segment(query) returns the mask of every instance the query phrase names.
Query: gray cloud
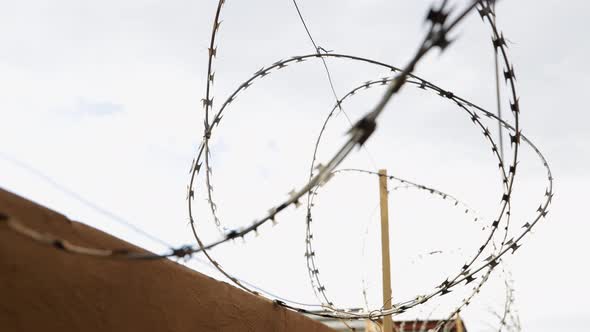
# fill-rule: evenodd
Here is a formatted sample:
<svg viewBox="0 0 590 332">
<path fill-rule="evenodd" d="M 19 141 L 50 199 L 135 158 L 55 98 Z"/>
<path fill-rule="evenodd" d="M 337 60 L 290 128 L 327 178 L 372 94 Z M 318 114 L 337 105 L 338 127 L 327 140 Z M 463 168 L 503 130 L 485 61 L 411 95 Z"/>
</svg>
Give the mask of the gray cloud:
<svg viewBox="0 0 590 332">
<path fill-rule="evenodd" d="M 86 115 L 95 116 L 105 116 L 117 114 L 123 112 L 124 110 L 122 105 L 106 101 L 89 101 L 84 99 L 80 99 L 74 112 L 79 112 Z"/>
</svg>

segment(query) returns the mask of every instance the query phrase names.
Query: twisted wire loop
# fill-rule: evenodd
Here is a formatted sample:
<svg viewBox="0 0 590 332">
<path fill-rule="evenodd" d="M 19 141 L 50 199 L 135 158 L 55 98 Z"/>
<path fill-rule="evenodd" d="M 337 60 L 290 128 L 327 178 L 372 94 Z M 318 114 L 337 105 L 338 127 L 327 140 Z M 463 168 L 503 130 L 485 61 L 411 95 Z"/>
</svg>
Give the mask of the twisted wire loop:
<svg viewBox="0 0 590 332">
<path fill-rule="evenodd" d="M 315 206 L 315 199 L 318 195 L 319 185 L 310 194 L 310 201 L 307 207 L 306 228 L 306 250 L 305 254 L 310 281 L 317 298 L 326 309 L 335 309 L 334 305 L 329 299 L 326 288 L 323 284 L 320 278 L 319 266 L 316 260 L 317 256 L 313 246 L 314 239 L 312 228 L 312 210 Z M 477 215 L 474 210 L 465 203 L 459 200 L 452 195 L 431 187 L 426 186 L 401 178 L 391 175 L 387 176 L 389 182 L 394 182 L 391 191 L 396 191 L 402 189 L 415 189 L 448 201 L 454 206 L 460 208 L 465 214 L 474 215 L 473 221 L 476 222 L 482 220 Z M 332 172 L 332 176 L 343 173 L 356 173 L 374 176 L 382 176 L 377 172 L 360 169 L 339 169 Z M 366 288 L 363 288 L 363 293 L 366 305 L 368 302 L 366 296 Z"/>
<path fill-rule="evenodd" d="M 502 272 L 504 276 L 504 281 L 505 295 L 504 306 L 501 314 L 494 311 L 492 313 L 498 321 L 497 323 L 492 326 L 499 332 L 505 331 L 510 332 L 518 332 L 522 331 L 520 317 L 518 311 L 515 307 L 514 281 L 510 272 L 507 268 L 506 263 L 502 261 Z"/>
<path fill-rule="evenodd" d="M 312 281 L 312 287 L 320 293 L 327 303 L 323 304 L 330 308 L 332 305 L 325 295 L 325 287 L 321 285 L 317 270 L 318 270 L 314 260 L 315 254 L 313 250 L 307 249 L 306 256 L 308 260 L 308 264 L 313 266 L 312 272 L 309 276 L 316 280 L 318 285 L 316 285 Z M 337 103 L 341 104 L 345 99 L 356 94 L 360 90 L 364 91 L 376 85 L 384 85 L 394 79 L 391 78 L 384 78 L 379 80 L 366 82 L 352 90 Z M 415 81 L 408 80 L 407 83 L 416 85 L 423 89 L 436 91 L 441 96 L 452 99 L 454 94 L 440 89 L 433 89 L 434 85 L 419 78 Z M 474 123 L 478 125 L 482 130 L 485 136 L 490 142 L 493 150 L 501 165 L 502 162 L 501 157 L 498 155 L 495 143 L 489 134 L 489 130 L 485 127 L 478 118 L 474 118 L 472 113 L 468 112 Z M 315 163 L 317 151 L 318 150 L 322 135 L 326 127 L 328 122 L 336 109 L 336 105 L 328 115 L 320 132 L 315 148 L 310 173 L 310 177 L 312 177 Z M 312 202 L 308 202 L 307 227 L 307 237 L 306 241 L 309 249 L 312 238 L 310 230 L 311 216 L 311 210 Z M 388 177 L 391 179 L 396 179 L 403 183 L 408 183 L 415 187 L 426 189 L 427 187 L 405 180 L 394 177 Z M 492 232 L 478 254 L 479 255 L 488 244 L 493 235 L 498 223 L 494 223 L 494 227 Z M 475 259 L 465 265 L 463 271 L 467 270 L 474 263 Z M 444 196 L 445 194 L 434 189 L 428 188 L 432 193 L 436 192 Z M 356 170 L 370 174 L 378 175 L 377 173 L 368 171 Z M 506 175 L 502 171 L 503 182 L 507 183 Z M 503 171 L 503 167 L 500 169 Z"/>
<path fill-rule="evenodd" d="M 503 315 L 495 314 L 500 321 L 499 326 L 500 332 L 505 328 L 509 331 L 517 331 L 520 323 L 518 317 L 518 313 L 513 310 L 512 305 L 514 301 L 512 281 L 507 270 L 504 261 L 499 259 L 504 274 L 506 274 L 504 282 L 506 291 L 506 297 Z M 397 181 L 402 184 L 407 183 L 407 185 L 398 185 L 393 187 L 392 191 L 403 189 L 416 189 L 448 201 L 453 205 L 458 207 L 466 214 L 475 216 L 472 220 L 476 222 L 481 219 L 477 213 L 466 204 L 451 195 L 432 188 L 417 184 L 410 181 L 401 179 L 394 176 L 388 176 L 388 179 Z M 470 304 L 472 299 L 480 292 L 483 286 L 489 279 L 493 269 L 490 267 L 471 291 L 460 303 L 460 305 L 450 312 L 445 320 L 441 320 L 433 330 L 438 330 L 449 331 L 453 327 L 452 320 L 457 315 L 466 307 Z M 412 330 L 426 331 L 427 323 L 429 319 L 423 320 L 415 320 L 412 324 Z M 363 173 L 380 177 L 379 173 L 364 170 L 354 169 L 344 169 L 334 172 L 354 172 Z M 363 295 L 365 303 L 365 307 L 368 308 L 367 290 L 365 279 L 363 277 Z M 402 331 L 404 325 L 411 323 L 406 321 L 402 321 Z M 441 251 L 434 251 L 429 254 L 442 253 Z M 493 242 L 494 250 L 497 250 L 497 245 Z M 317 194 L 314 191 L 314 198 Z M 431 317 L 433 310 L 428 317 Z M 420 327 L 416 326 L 420 323 Z"/>
<path fill-rule="evenodd" d="M 504 192 L 500 200 L 500 206 L 497 217 L 492 221 L 490 234 L 473 257 L 462 266 L 457 274 L 446 279 L 430 294 L 418 296 L 414 299 L 394 304 L 393 309 L 384 309 L 365 311 L 334 308 L 323 293 L 325 286 L 313 289 L 321 294 L 327 311 L 312 313 L 321 316 L 341 318 L 373 318 L 402 313 L 437 296 L 451 292 L 452 288 L 464 282 L 470 284 L 483 270 L 490 270 L 499 264 L 500 258 L 510 251 L 514 252 L 519 248 L 524 237 L 528 234 L 538 221 L 546 216 L 553 196 L 553 178 L 546 159 L 532 142 L 521 133 L 519 115 L 520 111 L 516 89 L 514 70 L 508 58 L 506 43 L 493 20 L 492 1 L 472 1 L 454 19 L 449 22 L 450 11 L 447 10 L 447 1 L 442 1 L 440 6 L 429 11 L 427 19 L 430 25 L 429 30 L 414 56 L 403 69 L 398 68 L 366 58 L 342 54 L 317 52 L 313 54 L 293 57 L 262 68 L 249 79 L 240 85 L 226 100 L 214 116 L 210 126 L 206 120 L 204 141 L 199 148 L 193 165 L 199 165 L 204 155 L 206 165 L 209 152 L 207 143 L 229 104 L 232 102 L 258 79 L 291 65 L 299 63 L 311 58 L 335 58 L 368 63 L 388 68 L 398 74 L 393 78 L 378 81 L 388 87 L 377 105 L 352 127 L 349 133 L 349 138 L 329 161 L 314 172 L 316 158 L 315 151 L 308 182 L 298 190 L 292 191 L 290 197 L 248 226 L 228 231 L 224 237 L 206 245 L 200 237 L 193 214 L 192 198 L 188 203 L 190 226 L 201 251 L 220 272 L 246 291 L 259 295 L 260 293 L 250 289 L 231 275 L 209 254 L 208 250 L 228 241 L 255 232 L 269 221 L 276 222 L 276 216 L 292 205 L 299 206 L 301 198 L 319 185 L 323 185 L 330 181 L 330 177 L 339 164 L 350 154 L 354 147 L 363 145 L 373 133 L 377 124 L 377 119 L 393 96 L 407 83 L 417 85 L 421 88 L 433 91 L 453 101 L 469 115 L 474 124 L 480 128 L 492 147 L 492 151 L 497 159 Z M 417 76 L 412 73 L 423 56 L 434 48 L 445 49 L 450 43 L 448 35 L 476 6 L 480 15 L 489 25 L 492 31 L 492 40 L 495 52 L 501 55 L 504 67 L 504 78 L 510 89 L 513 124 L 474 104 Z M 508 231 L 510 222 L 511 200 L 520 145 L 524 141 L 540 158 L 546 170 L 548 181 L 544 199 L 532 220 L 524 224 L 521 233 L 508 240 Z M 509 132 L 512 152 L 512 157 L 509 163 L 505 161 L 488 129 L 481 120 L 480 114 L 497 121 Z M 505 234 L 499 249 L 486 259 L 482 259 L 483 252 L 491 243 L 495 232 L 503 223 Z M 199 167 L 192 167 L 189 185 L 189 197 L 193 198 L 192 194 L 200 171 Z M 288 301 L 276 300 L 277 304 L 302 312 L 311 312 L 305 308 L 287 303 Z M 313 257 L 314 251 L 307 251 L 306 257 Z M 209 67 L 212 61 L 211 55 L 209 59 Z M 340 99 L 335 107 L 340 107 Z M 355 90 L 344 97 L 354 94 Z M 206 187 L 211 184 L 206 180 Z M 212 98 L 206 100 L 212 103 Z"/>
<path fill-rule="evenodd" d="M 391 175 L 387 177 L 389 181 L 394 181 L 400 184 L 393 186 L 392 191 L 403 189 L 415 189 L 450 202 L 454 206 L 459 208 L 466 214 L 473 216 L 473 221 L 476 222 L 482 220 L 475 211 L 463 202 L 451 195 L 433 188 L 429 187 Z M 488 281 L 493 269 L 489 267 L 486 272 L 480 279 L 476 286 L 472 289 L 468 296 L 464 298 L 456 308 L 448 315 L 447 319 L 440 321 L 435 328 L 435 330 L 442 329 L 447 332 L 453 326 L 452 319 L 463 310 L 480 291 L 484 284 Z M 306 255 L 308 263 L 308 270 L 313 289 L 322 289 L 321 294 L 324 299 L 327 299 L 325 287 L 322 288 L 316 261 L 315 263 L 315 255 Z M 412 324 L 412 331 L 426 331 L 428 319 L 422 320 L 416 320 L 413 322 L 402 321 L 401 331 L 405 324 Z M 376 172 L 358 169 L 341 169 L 333 172 L 333 174 L 354 172 L 376 176 L 384 176 Z M 365 279 L 363 276 L 363 289 L 362 291 L 366 309 L 368 308 L 367 289 Z M 312 201 L 308 211 L 308 216 L 311 214 L 311 209 L 314 205 L 313 198 L 317 197 L 317 186 L 312 195 Z M 311 243 L 314 237 L 308 237 L 307 242 L 307 247 L 312 248 Z M 308 217 L 307 230 L 307 234 L 311 234 L 310 228 L 311 223 Z M 333 308 L 333 304 L 330 301 L 329 305 L 323 305 L 327 308 Z M 435 251 L 430 254 L 443 252 Z M 432 316 L 433 310 L 428 317 Z M 319 301 L 323 300 L 318 296 Z M 314 249 L 305 249 L 309 251 Z"/>
</svg>

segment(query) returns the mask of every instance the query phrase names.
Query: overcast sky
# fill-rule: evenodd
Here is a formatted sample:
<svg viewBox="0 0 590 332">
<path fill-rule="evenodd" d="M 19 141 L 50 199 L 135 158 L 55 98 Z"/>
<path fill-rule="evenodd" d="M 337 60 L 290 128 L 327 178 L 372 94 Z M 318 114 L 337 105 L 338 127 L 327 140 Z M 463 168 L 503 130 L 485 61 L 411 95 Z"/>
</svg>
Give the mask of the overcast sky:
<svg viewBox="0 0 590 332">
<path fill-rule="evenodd" d="M 201 137 L 209 39 L 216 1 L 40 1 L 25 0 L 0 3 L 0 106 L 2 117 L 0 136 L 0 186 L 105 231 L 154 251 L 166 249 L 63 191 L 68 190 L 174 245 L 195 243 L 189 229 L 185 197 L 189 166 Z M 587 190 L 590 185 L 589 118 L 585 109 L 589 74 L 590 42 L 586 35 L 589 5 L 586 1 L 562 1 L 504 0 L 498 6 L 498 23 L 508 41 L 521 103 L 523 132 L 542 150 L 554 172 L 556 195 L 548 216 L 525 241 L 523 248 L 507 261 L 515 281 L 517 305 L 525 331 L 585 331 L 584 326 L 590 324 L 589 291 Z M 260 79 L 230 107 L 212 141 L 213 179 L 222 222 L 228 227 L 247 225 L 306 181 L 314 144 L 324 119 L 334 102 L 320 61 L 306 61 Z M 494 218 L 501 192 L 497 168 L 487 142 L 465 114 L 447 100 L 408 86 L 387 108 L 365 150 L 356 151 L 342 166 L 370 169 L 387 168 L 389 173 L 440 189 L 461 199 L 487 220 Z M 362 306 L 361 279 L 368 278 L 374 305 L 379 298 L 377 180 L 368 176 L 344 174 L 322 189 L 315 209 L 317 253 L 326 284 L 339 305 Z M 478 248 L 483 232 L 452 206 L 416 191 L 394 191 L 390 201 L 394 295 L 403 301 L 432 288 L 461 265 L 463 259 Z M 422 20 L 432 1 L 348 0 L 298 1 L 318 45 L 335 52 L 367 57 L 401 67 L 410 58 L 426 28 Z M 261 68 L 288 57 L 314 53 L 291 0 L 228 1 L 222 13 L 213 91 L 216 108 L 244 81 Z M 211 252 L 229 271 L 274 293 L 297 301 L 314 302 L 304 262 L 304 209 L 290 209 L 281 216 L 277 226 L 241 242 Z M 491 111 L 495 110 L 493 59 L 490 31 L 475 12 L 454 32 L 457 39 L 445 53 L 435 51 L 422 61 L 415 73 Z M 534 154 L 524 148 L 514 196 L 514 218 L 520 225 L 533 215 L 545 192 L 544 169 Z M 332 58 L 328 61 L 339 96 L 365 81 L 389 75 L 386 69 Z M 502 277 L 499 273 L 465 315 L 469 329 L 482 330 L 493 320 L 488 308 L 501 309 L 503 302 Z M 320 147 L 319 160 L 327 160 L 344 138 L 349 122 L 341 115 L 332 120 Z M 344 105 L 353 122 L 371 108 L 384 89 L 365 90 Z M 202 192 L 197 192 L 197 209 L 207 241 L 217 238 Z M 452 307 L 452 300 L 428 307 L 443 313 Z M 440 257 L 418 258 L 431 250 L 442 250 Z M 213 271 L 196 262 L 190 266 L 217 277 Z M 427 315 L 430 309 L 412 312 L 413 316 Z M 503 90 L 505 114 L 508 101 Z"/>
</svg>

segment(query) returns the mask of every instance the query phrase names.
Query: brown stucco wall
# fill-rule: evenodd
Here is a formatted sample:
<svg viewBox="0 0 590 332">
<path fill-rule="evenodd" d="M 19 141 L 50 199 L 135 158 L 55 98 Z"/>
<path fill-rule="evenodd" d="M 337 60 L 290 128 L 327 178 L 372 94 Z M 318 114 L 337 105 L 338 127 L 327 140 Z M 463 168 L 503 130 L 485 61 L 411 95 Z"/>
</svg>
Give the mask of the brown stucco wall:
<svg viewBox="0 0 590 332">
<path fill-rule="evenodd" d="M 225 283 L 220 282 L 168 260 L 154 261 L 128 261 L 90 257 L 71 254 L 35 242 L 10 230 L 5 223 L 0 222 L 0 331 L 84 331 L 88 332 L 123 331 L 192 331 L 294 331 L 327 332 L 332 330 L 297 313 L 286 310 L 266 300 L 258 298 Z M 132 247 L 130 244 L 88 226 L 69 220 L 62 215 L 0 189 L 0 212 L 14 218 L 38 230 L 47 232 L 76 244 L 108 248 Z"/>
</svg>

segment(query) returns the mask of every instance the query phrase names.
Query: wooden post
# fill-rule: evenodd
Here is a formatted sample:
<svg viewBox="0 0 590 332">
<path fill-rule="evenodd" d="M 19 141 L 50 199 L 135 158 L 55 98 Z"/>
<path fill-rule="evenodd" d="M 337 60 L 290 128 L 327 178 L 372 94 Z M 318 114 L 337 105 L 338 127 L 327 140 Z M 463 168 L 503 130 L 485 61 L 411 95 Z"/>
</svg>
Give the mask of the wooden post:
<svg viewBox="0 0 590 332">
<path fill-rule="evenodd" d="M 462 320 L 459 315 L 460 314 L 457 314 L 455 319 L 456 331 L 459 332 L 464 332 Z"/>
<path fill-rule="evenodd" d="M 383 292 L 383 308 L 386 310 L 392 308 L 392 297 L 390 267 L 389 229 L 388 206 L 387 172 L 384 168 L 379 171 L 380 210 L 381 214 L 381 233 L 382 255 L 382 270 Z M 393 332 L 393 321 L 391 316 L 383 316 L 383 332 Z"/>
</svg>

